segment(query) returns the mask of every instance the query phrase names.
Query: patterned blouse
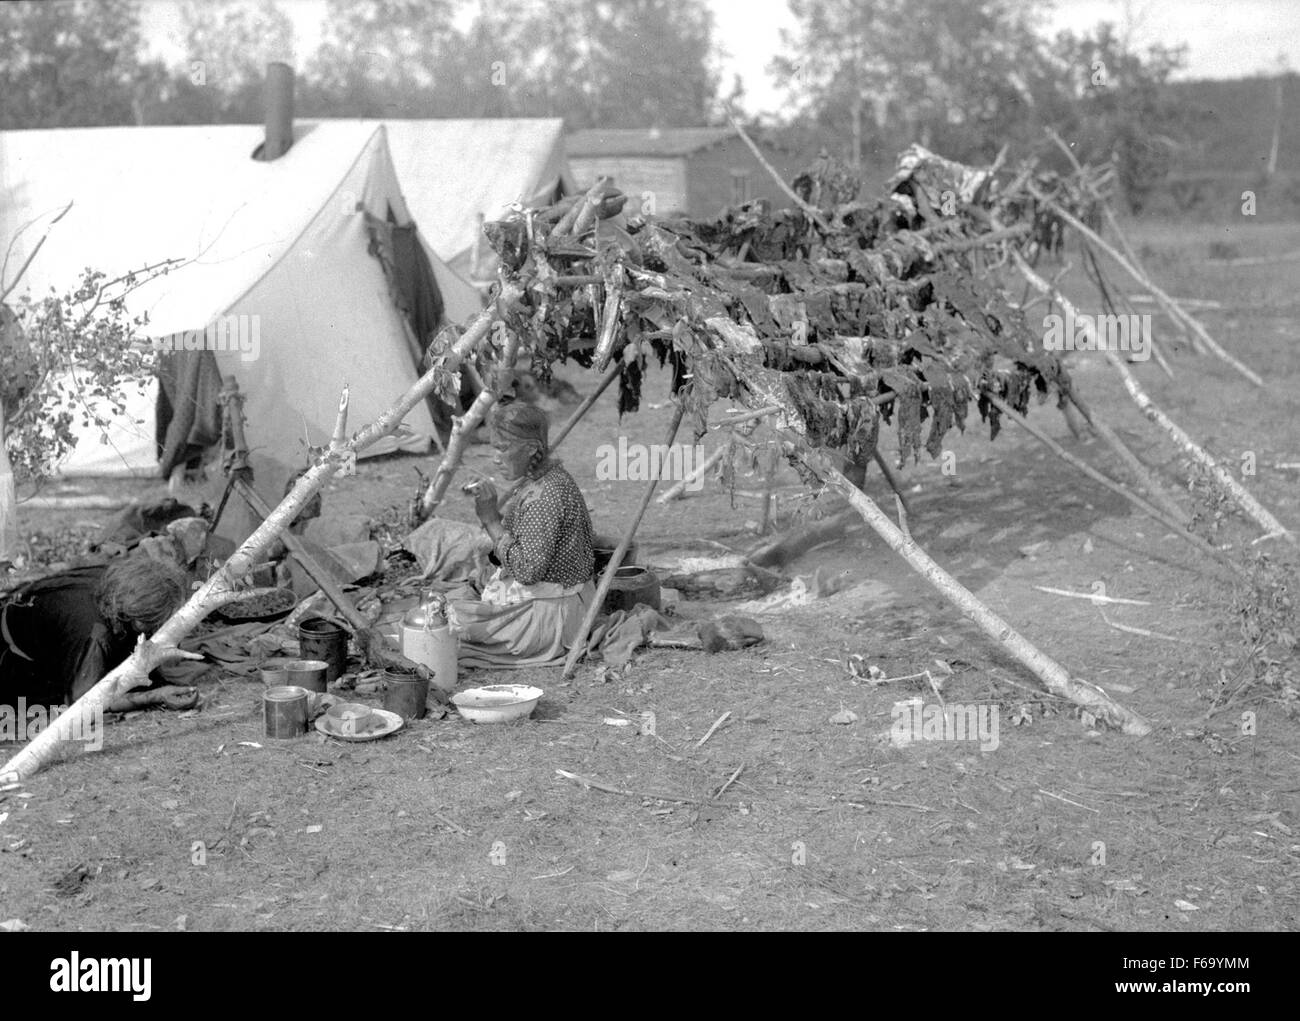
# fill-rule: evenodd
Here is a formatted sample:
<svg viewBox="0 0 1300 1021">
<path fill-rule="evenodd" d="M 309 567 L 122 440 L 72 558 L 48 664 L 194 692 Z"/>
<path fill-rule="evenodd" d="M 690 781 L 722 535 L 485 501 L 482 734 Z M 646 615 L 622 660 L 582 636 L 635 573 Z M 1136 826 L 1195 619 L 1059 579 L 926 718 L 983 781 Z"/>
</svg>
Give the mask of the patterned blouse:
<svg viewBox="0 0 1300 1021">
<path fill-rule="evenodd" d="M 494 546 L 496 558 L 509 574 L 526 586 L 550 581 L 568 588 L 590 580 L 594 572 L 592 528 L 585 500 L 574 479 L 558 462 L 553 462 L 542 475 L 525 483 L 509 506 L 503 518 L 504 533 Z"/>
</svg>

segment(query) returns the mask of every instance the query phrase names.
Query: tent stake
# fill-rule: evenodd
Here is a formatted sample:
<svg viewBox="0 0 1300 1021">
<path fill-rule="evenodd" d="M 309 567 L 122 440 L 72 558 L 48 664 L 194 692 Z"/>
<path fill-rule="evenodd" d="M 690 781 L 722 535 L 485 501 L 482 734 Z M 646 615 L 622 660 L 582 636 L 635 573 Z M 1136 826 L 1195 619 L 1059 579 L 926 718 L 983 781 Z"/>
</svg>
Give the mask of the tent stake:
<svg viewBox="0 0 1300 1021">
<path fill-rule="evenodd" d="M 578 661 L 583 657 L 586 641 L 596 618 L 599 614 L 614 577 L 633 540 L 637 528 L 652 498 L 661 473 L 662 464 L 658 464 L 652 472 L 638 510 L 611 557 L 566 659 L 562 675 L 566 679 L 572 678 Z M 664 444 L 665 448 L 671 447 L 685 412 L 684 395 L 678 395 L 676 408 Z"/>
</svg>

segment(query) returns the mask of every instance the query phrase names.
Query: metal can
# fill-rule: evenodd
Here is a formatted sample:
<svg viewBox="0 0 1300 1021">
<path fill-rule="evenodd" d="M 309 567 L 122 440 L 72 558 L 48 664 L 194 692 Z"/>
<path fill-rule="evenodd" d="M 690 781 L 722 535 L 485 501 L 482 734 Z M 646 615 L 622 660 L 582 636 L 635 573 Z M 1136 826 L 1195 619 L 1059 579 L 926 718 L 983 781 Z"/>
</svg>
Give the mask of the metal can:
<svg viewBox="0 0 1300 1021">
<path fill-rule="evenodd" d="M 265 737 L 278 739 L 299 737 L 306 733 L 309 710 L 308 690 L 302 687 L 282 685 L 267 688 L 264 693 Z"/>
</svg>

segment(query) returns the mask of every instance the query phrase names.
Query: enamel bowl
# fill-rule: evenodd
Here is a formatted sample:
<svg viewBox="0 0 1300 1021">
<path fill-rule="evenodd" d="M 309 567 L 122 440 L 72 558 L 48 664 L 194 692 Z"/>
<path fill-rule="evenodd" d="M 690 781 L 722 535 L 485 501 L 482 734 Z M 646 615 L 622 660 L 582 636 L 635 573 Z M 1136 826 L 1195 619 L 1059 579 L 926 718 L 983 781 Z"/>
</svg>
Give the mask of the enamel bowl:
<svg viewBox="0 0 1300 1021">
<path fill-rule="evenodd" d="M 543 690 L 533 686 L 514 684 L 501 684 L 467 689 L 452 696 L 451 700 L 465 719 L 478 723 L 499 723 L 527 717 L 532 713 L 543 694 Z"/>
</svg>

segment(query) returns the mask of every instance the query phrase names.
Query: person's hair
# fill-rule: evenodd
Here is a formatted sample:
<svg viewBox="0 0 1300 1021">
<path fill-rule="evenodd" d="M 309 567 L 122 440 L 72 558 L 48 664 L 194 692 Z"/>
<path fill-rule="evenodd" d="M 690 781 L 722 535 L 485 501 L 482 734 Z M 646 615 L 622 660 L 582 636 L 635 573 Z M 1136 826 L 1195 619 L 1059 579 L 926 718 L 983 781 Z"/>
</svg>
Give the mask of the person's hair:
<svg viewBox="0 0 1300 1021">
<path fill-rule="evenodd" d="M 126 556 L 115 560 L 108 565 L 97 591 L 96 604 L 100 617 L 117 634 L 153 634 L 186 600 L 189 588 L 187 576 L 175 563 L 157 560 L 144 556 Z"/>
<path fill-rule="evenodd" d="M 491 428 L 495 434 L 506 440 L 530 443 L 537 449 L 531 461 L 531 470 L 536 471 L 548 463 L 549 457 L 549 421 L 546 414 L 534 406 L 519 401 L 494 408 L 491 421 Z"/>
</svg>

